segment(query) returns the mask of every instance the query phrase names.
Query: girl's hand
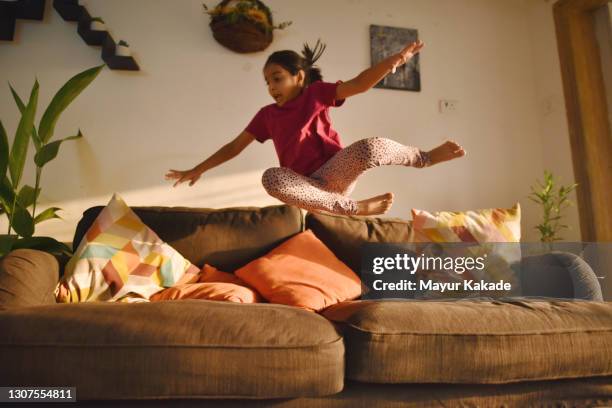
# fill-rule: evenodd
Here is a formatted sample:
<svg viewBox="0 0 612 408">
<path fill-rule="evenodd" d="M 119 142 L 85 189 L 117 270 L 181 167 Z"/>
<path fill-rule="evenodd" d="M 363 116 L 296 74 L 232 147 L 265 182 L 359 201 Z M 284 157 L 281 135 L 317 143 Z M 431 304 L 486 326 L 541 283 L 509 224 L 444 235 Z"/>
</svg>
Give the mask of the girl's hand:
<svg viewBox="0 0 612 408">
<path fill-rule="evenodd" d="M 182 171 L 171 169 L 164 177 L 169 180 L 173 179 L 177 179 L 173 186 L 174 187 L 183 182 L 190 181 L 189 186 L 191 186 L 201 177 L 202 171 L 196 168 L 191 169 Z"/>
<path fill-rule="evenodd" d="M 392 73 L 395 73 L 397 67 L 402 65 L 406 63 L 410 59 L 419 52 L 424 45 L 423 41 L 417 40 L 419 41 L 411 43 L 407 46 L 396 55 L 400 58 L 392 68 Z"/>
</svg>

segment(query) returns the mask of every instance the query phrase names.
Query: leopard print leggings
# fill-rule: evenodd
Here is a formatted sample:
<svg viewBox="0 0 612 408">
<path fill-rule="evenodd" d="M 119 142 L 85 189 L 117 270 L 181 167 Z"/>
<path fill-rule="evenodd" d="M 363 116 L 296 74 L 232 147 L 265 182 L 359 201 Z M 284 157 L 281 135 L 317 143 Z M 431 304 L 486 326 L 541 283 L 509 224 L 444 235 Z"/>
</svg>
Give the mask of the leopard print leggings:
<svg viewBox="0 0 612 408">
<path fill-rule="evenodd" d="M 357 214 L 357 202 L 347 196 L 353 191 L 358 177 L 366 171 L 372 168 L 384 165 L 400 165 L 421 168 L 430 165 L 431 160 L 429 152 L 423 151 L 416 147 L 403 145 L 390 139 L 381 137 L 373 137 L 359 140 L 339 151 L 318 169 L 308 176 L 301 175 L 286 167 L 267 168 L 262 175 L 262 183 L 266 191 L 272 196 L 285 203 L 299 207 L 309 211 L 321 210 L 335 214 L 352 215 Z"/>
</svg>

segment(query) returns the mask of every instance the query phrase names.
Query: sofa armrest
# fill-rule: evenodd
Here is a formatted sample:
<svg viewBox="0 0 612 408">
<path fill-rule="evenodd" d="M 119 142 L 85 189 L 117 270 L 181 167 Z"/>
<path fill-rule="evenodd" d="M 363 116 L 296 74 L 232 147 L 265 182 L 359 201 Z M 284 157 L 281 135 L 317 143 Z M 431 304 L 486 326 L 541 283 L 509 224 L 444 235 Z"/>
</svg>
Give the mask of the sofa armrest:
<svg viewBox="0 0 612 408">
<path fill-rule="evenodd" d="M 529 296 L 567 298 L 586 300 L 602 301 L 603 299 L 601 287 L 594 272 L 587 262 L 577 255 L 570 252 L 560 251 L 552 251 L 548 253 L 523 257 L 521 261 L 516 262 L 514 269 L 518 269 L 523 296 Z"/>
<path fill-rule="evenodd" d="M 5 310 L 11 308 L 23 307 L 56 303 L 54 291 L 59 279 L 59 264 L 57 258 L 49 253 L 34 249 L 17 249 L 10 252 L 0 260 L 0 310 Z"/>
</svg>

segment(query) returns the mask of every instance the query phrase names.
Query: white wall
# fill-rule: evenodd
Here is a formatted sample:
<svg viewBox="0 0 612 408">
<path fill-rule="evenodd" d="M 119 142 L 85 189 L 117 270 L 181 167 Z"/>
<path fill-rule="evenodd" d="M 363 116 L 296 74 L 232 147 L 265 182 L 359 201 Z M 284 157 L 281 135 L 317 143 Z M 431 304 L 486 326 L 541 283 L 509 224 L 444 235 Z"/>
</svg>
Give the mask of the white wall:
<svg viewBox="0 0 612 408">
<path fill-rule="evenodd" d="M 55 137 L 69 136 L 80 127 L 86 138 L 64 144 L 57 159 L 43 169 L 41 208 L 52 205 L 62 206 L 64 219 L 40 223 L 36 233 L 70 241 L 81 212 L 90 206 L 105 204 L 116 191 L 131 205 L 173 205 L 207 207 L 279 204 L 266 193 L 259 180 L 263 170 L 279 165 L 271 142 L 251 144 L 238 158 L 208 172 L 191 188 L 184 184 L 175 188 L 163 178 L 168 169 L 191 168 L 239 133 L 261 106 L 272 102 L 266 91 L 261 69 L 267 56 L 275 50 L 290 48 L 299 51 L 306 40 L 312 44 L 320 37 L 328 46 L 319 62 L 326 81 L 347 80 L 369 66 L 369 24 L 417 28 L 425 46 L 420 55 L 422 92 L 374 89 L 352 98 L 330 113 L 345 145 L 364 137 L 381 136 L 429 149 L 449 138 L 461 144 L 468 153 L 464 158 L 424 169 L 391 166 L 374 169 L 363 175 L 352 196 L 359 199 L 389 191 L 397 193 L 390 217 L 410 218 L 410 209 L 455 210 L 511 206 L 519 200 L 523 209 L 523 237 L 527 242 L 539 239 L 533 227 L 540 219 L 540 209 L 528 199 L 529 185 L 542 178 L 544 168 L 552 169 L 564 185 L 573 181 L 573 176 L 551 6 L 543 0 L 360 0 L 308 1 L 266 0 L 277 23 L 292 19 L 293 25 L 275 33 L 275 41 L 264 52 L 243 55 L 229 51 L 213 40 L 200 0 L 82 0 L 93 15 L 102 15 L 115 39 L 127 39 L 143 71 L 133 73 L 106 69 L 60 118 Z M 36 76 L 41 84 L 39 116 L 55 91 L 73 74 L 101 63 L 99 48 L 87 46 L 76 33 L 76 24 L 64 22 L 49 4 L 45 22 L 19 21 L 16 41 L 0 43 L 0 115 L 10 136 L 16 129 L 18 114 L 5 81 L 9 80 L 22 95 L 26 96 Z M 580 239 L 576 208 L 569 208 L 567 221 L 573 229 L 563 235 L 568 240 Z M 437 106 L 441 98 L 459 100 L 458 112 L 440 115 Z M 34 184 L 33 163 L 29 162 L 23 178 Z"/>
</svg>

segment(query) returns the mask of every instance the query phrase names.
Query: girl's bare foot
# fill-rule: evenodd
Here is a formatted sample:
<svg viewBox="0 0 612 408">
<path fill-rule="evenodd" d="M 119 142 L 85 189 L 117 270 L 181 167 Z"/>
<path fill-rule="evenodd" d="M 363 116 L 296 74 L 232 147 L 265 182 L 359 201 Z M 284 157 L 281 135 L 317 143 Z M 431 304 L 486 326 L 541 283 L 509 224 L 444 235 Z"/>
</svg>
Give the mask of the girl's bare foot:
<svg viewBox="0 0 612 408">
<path fill-rule="evenodd" d="M 363 200 L 357 202 L 358 209 L 356 215 L 367 215 L 384 214 L 391 208 L 393 200 L 393 193 L 386 193 L 384 194 L 367 199 Z"/>
<path fill-rule="evenodd" d="M 449 140 L 437 147 L 429 151 L 430 159 L 430 166 L 435 164 L 464 156 L 466 153 L 461 146 L 454 142 Z"/>
</svg>

